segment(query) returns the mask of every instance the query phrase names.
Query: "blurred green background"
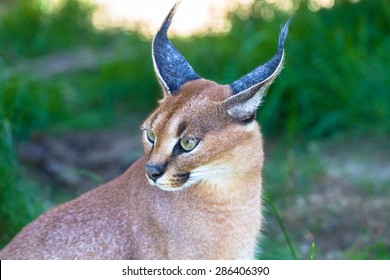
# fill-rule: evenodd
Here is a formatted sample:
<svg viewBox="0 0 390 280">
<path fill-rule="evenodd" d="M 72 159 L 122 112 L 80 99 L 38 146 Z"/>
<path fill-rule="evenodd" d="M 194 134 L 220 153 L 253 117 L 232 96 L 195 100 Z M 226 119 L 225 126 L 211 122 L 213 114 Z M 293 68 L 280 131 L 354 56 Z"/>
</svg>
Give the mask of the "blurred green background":
<svg viewBox="0 0 390 280">
<path fill-rule="evenodd" d="M 254 0 L 251 6 L 226 14 L 232 28 L 226 33 L 211 32 L 171 39 L 200 75 L 223 84 L 230 83 L 267 60 L 275 53 L 279 27 L 294 13 L 285 47 L 286 59 L 282 73 L 271 88 L 257 115 L 266 141 L 265 193 L 265 226 L 258 258 L 273 259 L 307 259 L 311 256 L 317 259 L 390 259 L 390 253 L 390 80 L 390 1 L 353 0 L 336 0 L 331 8 L 313 9 L 313 1 L 292 0 L 294 11 L 281 10 L 275 1 Z M 152 39 L 135 28 L 96 28 L 92 21 L 94 5 L 74 0 L 64 0 L 54 10 L 45 9 L 42 0 L 1 1 L 0 10 L 0 248 L 4 246 L 22 227 L 45 210 L 80 193 L 76 190 L 70 190 L 54 179 L 42 179 L 42 164 L 53 150 L 41 143 L 55 143 L 68 149 L 81 150 L 78 135 L 102 135 L 109 142 L 121 131 L 134 135 L 140 123 L 156 105 L 162 93 L 153 73 L 150 47 Z M 80 168 L 77 164 L 72 167 L 97 184 L 105 181 L 97 168 Z M 41 161 L 27 159 L 36 157 L 36 144 L 41 150 Z M 106 149 L 107 142 L 94 148 Z"/>
</svg>

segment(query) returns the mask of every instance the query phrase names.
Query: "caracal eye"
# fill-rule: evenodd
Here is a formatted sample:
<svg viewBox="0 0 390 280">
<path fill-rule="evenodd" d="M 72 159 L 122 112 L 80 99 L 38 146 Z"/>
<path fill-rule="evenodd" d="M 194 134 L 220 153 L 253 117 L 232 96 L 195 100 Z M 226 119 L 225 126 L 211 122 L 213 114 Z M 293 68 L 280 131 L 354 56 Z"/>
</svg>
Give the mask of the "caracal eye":
<svg viewBox="0 0 390 280">
<path fill-rule="evenodd" d="M 151 129 L 147 129 L 149 130 L 146 130 L 146 137 L 148 141 L 152 144 L 154 144 L 156 137 L 154 133 Z"/>
<path fill-rule="evenodd" d="M 183 137 L 183 138 L 180 139 L 180 144 L 183 149 L 187 152 L 191 151 L 192 150 L 196 147 L 199 142 L 199 140 L 197 139 Z"/>
</svg>

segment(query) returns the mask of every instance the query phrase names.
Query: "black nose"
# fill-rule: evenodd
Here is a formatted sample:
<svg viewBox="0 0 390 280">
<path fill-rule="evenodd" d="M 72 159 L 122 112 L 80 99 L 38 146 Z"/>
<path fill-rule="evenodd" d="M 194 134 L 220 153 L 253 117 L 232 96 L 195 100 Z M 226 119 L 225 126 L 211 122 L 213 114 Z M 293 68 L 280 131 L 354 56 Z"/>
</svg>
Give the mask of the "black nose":
<svg viewBox="0 0 390 280">
<path fill-rule="evenodd" d="M 145 170 L 147 177 L 155 182 L 156 182 L 158 178 L 159 178 L 164 174 L 165 170 L 165 165 L 159 164 L 146 164 L 145 169 Z"/>
</svg>

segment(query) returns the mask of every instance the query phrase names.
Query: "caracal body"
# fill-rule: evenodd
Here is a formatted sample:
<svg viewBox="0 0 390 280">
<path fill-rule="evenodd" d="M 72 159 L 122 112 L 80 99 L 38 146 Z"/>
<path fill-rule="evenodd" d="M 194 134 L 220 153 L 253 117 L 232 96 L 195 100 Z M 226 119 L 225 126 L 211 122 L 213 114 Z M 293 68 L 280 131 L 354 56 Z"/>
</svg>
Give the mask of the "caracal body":
<svg viewBox="0 0 390 280">
<path fill-rule="evenodd" d="M 255 257 L 256 247 L 262 224 L 261 208 L 262 170 L 264 158 L 262 135 L 254 116 L 266 89 L 280 71 L 284 55 L 283 43 L 287 33 L 287 24 L 282 30 L 279 40 L 278 52 L 271 60 L 229 85 L 221 85 L 199 77 L 180 53 L 171 45 L 166 35 L 177 5 L 168 14 L 153 43 L 153 58 L 155 71 L 165 93 L 157 108 L 142 125 L 145 155 L 131 166 L 124 174 L 108 183 L 86 193 L 78 198 L 49 210 L 25 227 L 0 253 L 0 259 L 251 259 Z"/>
</svg>

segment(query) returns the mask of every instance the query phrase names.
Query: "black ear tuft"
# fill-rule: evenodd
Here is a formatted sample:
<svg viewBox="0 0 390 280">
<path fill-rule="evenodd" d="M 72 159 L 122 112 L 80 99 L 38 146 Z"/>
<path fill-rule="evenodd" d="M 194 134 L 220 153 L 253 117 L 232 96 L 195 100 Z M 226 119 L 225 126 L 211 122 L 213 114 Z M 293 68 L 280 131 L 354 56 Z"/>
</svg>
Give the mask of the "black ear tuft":
<svg viewBox="0 0 390 280">
<path fill-rule="evenodd" d="M 283 50 L 285 40 L 288 32 L 288 27 L 291 21 L 291 17 L 282 28 L 279 36 L 277 53 L 273 58 L 264 64 L 256 68 L 256 69 L 237 80 L 230 85 L 234 94 L 244 91 L 257 84 L 264 83 L 268 79 L 274 75 L 281 65 L 283 58 L 284 52 L 284 48 Z"/>
<path fill-rule="evenodd" d="M 282 28 L 279 36 L 277 52 L 274 57 L 264 64 L 258 67 L 251 72 L 245 75 L 230 85 L 232 92 L 232 96 L 228 98 L 223 102 L 228 114 L 241 121 L 250 118 L 256 111 L 262 100 L 263 95 L 266 90 L 272 83 L 274 79 L 279 73 L 281 70 L 284 57 L 284 44 L 288 31 L 288 27 L 292 18 L 290 18 Z"/>
<path fill-rule="evenodd" d="M 186 82 L 200 78 L 195 72 L 190 65 L 182 55 L 171 43 L 167 37 L 167 32 L 172 21 L 174 15 L 179 4 L 178 1 L 171 9 L 154 38 L 152 48 L 152 55 L 156 74 L 162 86 L 168 94 L 172 94 L 182 86 Z"/>
</svg>

